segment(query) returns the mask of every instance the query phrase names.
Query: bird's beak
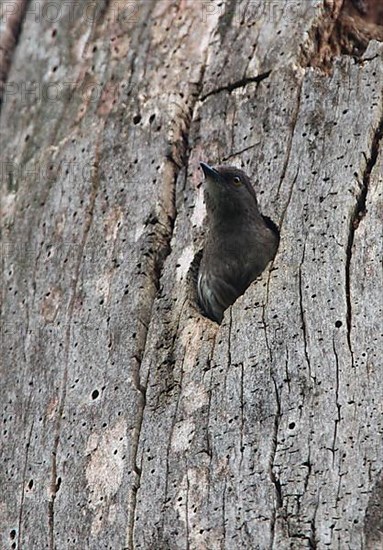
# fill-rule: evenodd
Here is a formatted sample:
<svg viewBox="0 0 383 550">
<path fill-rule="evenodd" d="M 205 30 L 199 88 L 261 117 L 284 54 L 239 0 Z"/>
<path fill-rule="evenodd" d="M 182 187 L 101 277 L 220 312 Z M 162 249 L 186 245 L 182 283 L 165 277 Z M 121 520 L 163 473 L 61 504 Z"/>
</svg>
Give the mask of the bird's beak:
<svg viewBox="0 0 383 550">
<path fill-rule="evenodd" d="M 200 165 L 204 173 L 205 178 L 207 179 L 220 180 L 221 176 L 219 172 L 215 169 L 209 165 L 203 162 L 200 162 Z"/>
</svg>

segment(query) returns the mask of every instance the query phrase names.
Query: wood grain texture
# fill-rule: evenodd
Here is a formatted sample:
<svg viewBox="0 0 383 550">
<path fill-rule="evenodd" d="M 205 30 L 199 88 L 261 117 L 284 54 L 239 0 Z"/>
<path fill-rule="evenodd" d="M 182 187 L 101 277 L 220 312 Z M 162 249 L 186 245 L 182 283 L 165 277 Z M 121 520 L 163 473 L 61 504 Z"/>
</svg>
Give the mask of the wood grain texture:
<svg viewBox="0 0 383 550">
<path fill-rule="evenodd" d="M 382 328 L 383 46 L 372 40 L 365 51 L 335 57 L 330 30 L 342 11 L 342 1 L 212 2 L 171 1 L 111 2 L 66 3 L 48 17 L 48 2 L 29 2 L 28 10 L 41 9 L 38 18 L 26 13 L 9 73 L 1 114 L 2 388 L 1 548 L 25 549 L 113 548 L 124 549 L 378 549 L 382 544 Z M 251 174 L 261 207 L 280 227 L 281 245 L 273 263 L 226 313 L 221 327 L 203 317 L 196 303 L 194 278 L 205 229 L 200 160 L 238 165 Z M 321 63 L 324 40 L 332 43 Z"/>
</svg>

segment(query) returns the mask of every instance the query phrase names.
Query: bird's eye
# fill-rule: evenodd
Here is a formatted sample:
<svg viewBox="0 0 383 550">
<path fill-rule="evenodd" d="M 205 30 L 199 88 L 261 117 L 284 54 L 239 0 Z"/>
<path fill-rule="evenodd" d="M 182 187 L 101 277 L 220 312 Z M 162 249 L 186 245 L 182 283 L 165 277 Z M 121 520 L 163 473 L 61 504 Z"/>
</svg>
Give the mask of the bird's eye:
<svg viewBox="0 0 383 550">
<path fill-rule="evenodd" d="M 235 186 L 239 187 L 241 185 L 241 181 L 240 177 L 236 176 L 233 178 L 233 182 Z"/>
</svg>

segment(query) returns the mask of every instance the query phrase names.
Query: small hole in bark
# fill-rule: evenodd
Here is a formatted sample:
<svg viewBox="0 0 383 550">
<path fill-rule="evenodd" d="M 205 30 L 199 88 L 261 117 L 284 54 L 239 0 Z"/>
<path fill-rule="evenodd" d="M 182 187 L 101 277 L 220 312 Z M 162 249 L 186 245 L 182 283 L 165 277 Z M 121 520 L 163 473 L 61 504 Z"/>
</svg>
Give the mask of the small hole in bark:
<svg viewBox="0 0 383 550">
<path fill-rule="evenodd" d="M 10 538 L 13 539 L 16 537 L 16 530 L 12 529 L 10 532 Z"/>
<path fill-rule="evenodd" d="M 135 115 L 133 118 L 133 122 L 135 125 L 139 124 L 139 123 L 141 120 L 141 116 L 139 115 Z"/>
<path fill-rule="evenodd" d="M 335 323 L 336 328 L 340 328 L 342 326 L 342 322 L 339 320 L 338 319 Z"/>
<path fill-rule="evenodd" d="M 31 490 L 33 487 L 33 479 L 31 479 L 28 484 L 28 488 Z"/>
<path fill-rule="evenodd" d="M 296 423 L 292 422 L 288 425 L 289 429 L 294 429 L 295 428 L 295 424 Z"/>
<path fill-rule="evenodd" d="M 95 391 L 94 389 L 92 393 L 91 396 L 92 394 L 92 399 L 94 400 L 98 398 L 99 396 L 99 392 L 96 388 Z"/>
</svg>

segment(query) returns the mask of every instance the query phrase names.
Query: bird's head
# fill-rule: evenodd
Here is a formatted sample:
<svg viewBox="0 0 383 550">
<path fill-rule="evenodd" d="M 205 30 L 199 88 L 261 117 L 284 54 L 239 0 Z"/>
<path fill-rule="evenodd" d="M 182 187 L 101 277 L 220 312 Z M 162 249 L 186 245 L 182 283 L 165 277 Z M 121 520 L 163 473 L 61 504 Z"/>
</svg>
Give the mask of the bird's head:
<svg viewBox="0 0 383 550">
<path fill-rule="evenodd" d="M 249 211 L 258 210 L 255 192 L 247 175 L 241 170 L 235 167 L 225 166 L 212 167 L 202 161 L 200 164 L 205 176 L 205 197 L 207 209 L 210 213 L 226 213 L 231 214 Z"/>
</svg>

